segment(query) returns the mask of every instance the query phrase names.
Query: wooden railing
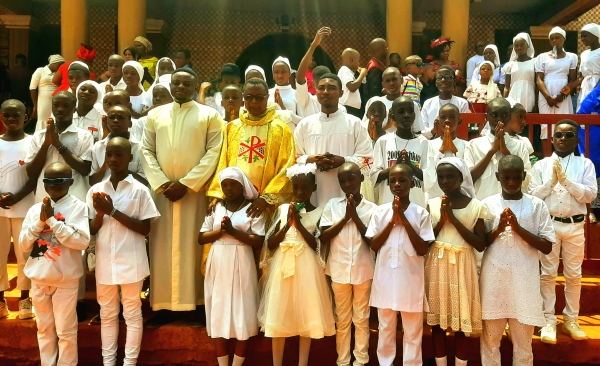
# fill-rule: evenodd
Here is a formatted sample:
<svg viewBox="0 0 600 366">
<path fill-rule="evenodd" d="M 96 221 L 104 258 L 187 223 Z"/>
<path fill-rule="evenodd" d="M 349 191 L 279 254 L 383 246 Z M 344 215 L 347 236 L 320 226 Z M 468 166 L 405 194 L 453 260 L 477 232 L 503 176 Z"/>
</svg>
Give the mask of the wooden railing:
<svg viewBox="0 0 600 366">
<path fill-rule="evenodd" d="M 541 114 L 527 113 L 526 122 L 529 127 L 529 138 L 533 142 L 533 125 L 547 125 L 548 134 L 551 138 L 551 126 L 562 120 L 567 119 L 573 120 L 582 126 L 593 125 L 600 126 L 600 115 L 554 114 L 556 115 L 546 114 Z M 585 222 L 586 242 L 585 259 L 589 259 L 600 260 L 600 223 L 591 226 L 587 216 Z M 481 113 L 461 113 L 462 123 L 457 129 L 457 136 L 462 139 L 469 140 L 469 124 L 478 124 L 481 130 L 486 121 L 485 114 Z M 585 156 L 589 156 L 590 140 L 590 134 L 589 129 L 585 129 Z M 546 152 L 552 152 L 552 138 L 542 140 Z M 600 144 L 600 141 L 591 141 L 591 143 Z M 588 204 L 588 214 L 590 209 Z"/>
</svg>

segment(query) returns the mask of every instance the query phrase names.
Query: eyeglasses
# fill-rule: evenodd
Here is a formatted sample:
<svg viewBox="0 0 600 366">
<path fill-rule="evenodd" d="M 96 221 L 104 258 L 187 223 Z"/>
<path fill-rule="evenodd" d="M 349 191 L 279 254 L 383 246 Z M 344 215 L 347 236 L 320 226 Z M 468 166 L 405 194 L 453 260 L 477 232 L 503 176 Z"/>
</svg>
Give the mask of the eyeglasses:
<svg viewBox="0 0 600 366">
<path fill-rule="evenodd" d="M 453 80 L 454 78 L 454 76 L 452 75 L 445 75 L 437 77 L 436 77 L 435 81 L 446 81 Z"/>
<path fill-rule="evenodd" d="M 259 102 L 259 103 L 265 100 L 268 96 L 268 94 L 266 95 L 245 95 L 244 98 L 245 101 L 250 101 L 248 102 L 254 101 Z"/>
<path fill-rule="evenodd" d="M 407 63 L 406 66 L 407 67 L 411 65 L 416 65 L 418 67 L 422 67 L 426 64 L 423 62 L 410 62 L 412 63 Z"/>
<path fill-rule="evenodd" d="M 44 185 L 58 186 L 63 184 L 67 182 L 72 180 L 72 178 L 43 178 L 43 181 Z"/>
<path fill-rule="evenodd" d="M 564 137 L 567 139 L 571 139 L 575 137 L 575 133 L 573 132 L 557 132 L 559 131 L 555 132 L 554 133 L 553 137 L 559 139 L 563 138 Z"/>
</svg>

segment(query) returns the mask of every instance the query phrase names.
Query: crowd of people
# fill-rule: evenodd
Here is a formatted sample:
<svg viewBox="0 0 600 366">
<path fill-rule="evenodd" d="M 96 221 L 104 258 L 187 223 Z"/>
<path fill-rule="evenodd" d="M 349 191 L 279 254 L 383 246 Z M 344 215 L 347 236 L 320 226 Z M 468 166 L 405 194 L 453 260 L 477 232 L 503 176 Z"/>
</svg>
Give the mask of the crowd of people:
<svg viewBox="0 0 600 366">
<path fill-rule="evenodd" d="M 263 68 L 251 64 L 242 75 L 237 64 L 224 64 L 218 82 L 200 82 L 190 63 L 190 51 L 180 49 L 173 58 L 152 56 L 152 44 L 141 35 L 122 54 L 109 56 L 106 70 L 97 79 L 88 66 L 96 53 L 89 45 L 81 46 L 79 61 L 67 62 L 59 55 L 50 56 L 48 65 L 36 71 L 31 82 L 36 131 L 30 136 L 23 131 L 32 114 L 21 100 L 10 99 L 1 104 L 4 133 L 0 137 L 0 317 L 9 316 L 4 293 L 8 288 L 7 258 L 12 236 L 18 264 L 19 319 L 36 319 L 41 365 L 77 365 L 77 326 L 87 318 L 83 301 L 86 272 L 94 269 L 104 365 L 116 365 L 120 312 L 127 326 L 124 365 L 137 363 L 144 326 L 157 327 L 181 318 L 191 326 L 204 326 L 213 341 L 219 366 L 244 364 L 249 339 L 261 331 L 272 340 L 273 365 L 281 366 L 286 338 L 299 335 L 299 365 L 307 365 L 311 340 L 336 335 L 337 365 L 368 364 L 370 306 L 377 309 L 379 328 L 376 354 L 380 365 L 394 364 L 398 312 L 403 322 L 403 365 L 421 365 L 423 324 L 431 325 L 436 365 L 447 365 L 446 334 L 453 331 L 457 365 L 467 365 L 470 336 L 479 336 L 482 365 L 500 365 L 500 341 L 505 330 L 513 341 L 513 364 L 533 365 L 532 338 L 535 327 L 542 327 L 541 342 L 556 344 L 555 283 L 561 255 L 564 267 L 566 304 L 561 331 L 577 341 L 588 337 L 577 323 L 588 204 L 597 200 L 596 163 L 579 153 L 580 126 L 571 119 L 557 118 L 551 132 L 541 129 L 532 142 L 524 132 L 527 113 L 572 114 L 576 110 L 599 111 L 600 26 L 588 23 L 579 34 L 588 48 L 579 58 L 563 49 L 566 33 L 556 26 L 548 36 L 554 50 L 536 55 L 529 34 L 516 34 L 509 62 L 501 66 L 497 46 L 479 43 L 463 77 L 460 66 L 449 58 L 452 41 L 444 36 L 432 42 L 432 55 L 425 62 L 417 55 L 406 56 L 402 72 L 398 53 L 389 56 L 386 40 L 377 38 L 370 43 L 371 58 L 364 69 L 356 49 L 344 49 L 339 73 L 313 63 L 313 52 L 327 38 L 336 38 L 329 27 L 320 28 L 295 72 L 286 57 L 279 57 L 271 64 L 275 86 L 269 89 Z M 477 137 L 467 142 L 456 136 L 462 113 L 485 112 L 487 123 Z M 143 324 L 141 294 L 150 278 L 146 296 L 155 314 Z M 552 139 L 553 152 L 544 157 L 538 139 Z M 351 353 L 351 323 L 354 327 L 354 349 Z M 579 100 L 573 106 L 570 96 L 578 91 Z"/>
</svg>

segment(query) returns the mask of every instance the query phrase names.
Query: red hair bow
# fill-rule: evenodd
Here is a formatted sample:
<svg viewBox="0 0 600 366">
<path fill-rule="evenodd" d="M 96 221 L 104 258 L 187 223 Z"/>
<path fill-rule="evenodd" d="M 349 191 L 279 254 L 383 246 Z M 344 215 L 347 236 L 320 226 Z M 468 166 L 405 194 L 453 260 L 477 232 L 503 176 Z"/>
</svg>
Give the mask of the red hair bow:
<svg viewBox="0 0 600 366">
<path fill-rule="evenodd" d="M 83 45 L 81 45 L 79 50 L 77 54 L 78 58 L 84 61 L 90 62 L 94 62 L 93 61 L 96 55 L 96 50 L 93 48 L 89 49 L 87 48 Z"/>
</svg>

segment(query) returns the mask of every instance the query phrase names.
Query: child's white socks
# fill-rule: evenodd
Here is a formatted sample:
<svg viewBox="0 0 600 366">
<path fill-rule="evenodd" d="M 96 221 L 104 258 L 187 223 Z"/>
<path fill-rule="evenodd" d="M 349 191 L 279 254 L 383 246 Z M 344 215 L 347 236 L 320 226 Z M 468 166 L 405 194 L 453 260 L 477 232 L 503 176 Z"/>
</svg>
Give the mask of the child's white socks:
<svg viewBox="0 0 600 366">
<path fill-rule="evenodd" d="M 447 356 L 445 356 L 440 358 L 436 357 L 435 360 L 436 366 L 447 366 Z"/>
<path fill-rule="evenodd" d="M 455 366 L 466 366 L 468 361 L 469 360 L 462 360 L 458 358 L 455 358 Z"/>
<path fill-rule="evenodd" d="M 229 362 L 229 355 L 225 355 L 227 356 L 217 357 L 218 365 L 219 366 L 228 366 Z"/>
<path fill-rule="evenodd" d="M 232 366 L 242 366 L 245 359 L 245 357 L 241 357 L 234 354 L 234 356 Z"/>
</svg>

